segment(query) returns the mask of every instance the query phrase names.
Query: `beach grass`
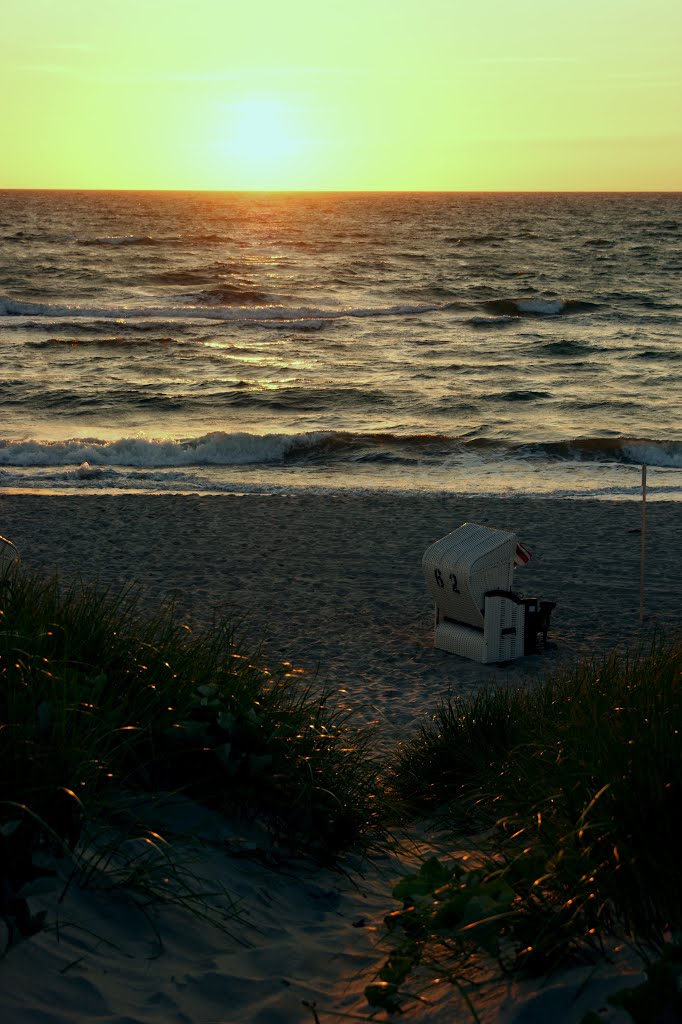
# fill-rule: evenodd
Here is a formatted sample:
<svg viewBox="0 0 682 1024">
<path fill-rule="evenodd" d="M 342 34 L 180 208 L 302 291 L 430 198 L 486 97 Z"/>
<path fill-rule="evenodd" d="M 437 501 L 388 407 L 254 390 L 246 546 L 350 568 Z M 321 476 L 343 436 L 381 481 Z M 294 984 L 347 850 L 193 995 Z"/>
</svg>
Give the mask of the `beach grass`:
<svg viewBox="0 0 682 1024">
<path fill-rule="evenodd" d="M 448 958 L 456 980 L 474 952 L 515 973 L 547 974 L 573 963 L 599 962 L 620 942 L 639 951 L 647 960 L 676 945 L 682 920 L 682 874 L 679 868 L 679 808 L 682 786 L 682 642 L 658 638 L 647 651 L 631 654 L 614 652 L 601 661 L 587 661 L 533 685 L 486 690 L 469 699 L 448 699 L 412 740 L 401 746 L 392 781 L 415 815 L 430 815 L 452 851 L 469 846 L 469 855 L 427 861 L 417 873 L 401 880 L 392 893 L 401 906 L 389 919 L 394 935 L 393 961 L 402 955 L 402 983 L 419 964 L 435 963 L 441 978 Z M 396 978 L 388 960 L 387 975 L 392 999 L 396 1000 Z"/>
<path fill-rule="evenodd" d="M 682 920 L 678 811 L 682 786 L 682 642 L 660 638 L 641 654 L 615 652 L 600 661 L 584 661 L 539 683 L 481 690 L 475 697 L 446 700 L 414 736 L 399 746 L 388 767 L 372 755 L 372 734 L 355 729 L 351 716 L 288 663 L 272 672 L 240 646 L 225 621 L 196 632 L 179 620 L 171 604 L 150 613 L 134 591 L 105 591 L 93 585 L 62 586 L 57 578 L 37 579 L 12 570 L 0 580 L 0 840 L 1 914 L 26 934 L 36 927 L 20 892 L 40 872 L 39 851 L 65 853 L 105 836 L 100 863 L 117 864 L 111 876 L 154 894 L 154 870 L 115 851 L 151 848 L 163 869 L 172 852 L 163 841 L 121 824 L 122 795 L 185 794 L 215 810 L 259 820 L 280 848 L 330 862 L 346 849 L 381 847 L 399 806 L 403 823 L 432 819 L 443 854 L 399 881 L 392 892 L 399 908 L 388 916 L 391 952 L 378 980 L 367 988 L 375 1005 L 394 1010 L 415 969 L 431 965 L 461 989 L 476 959 L 496 962 L 506 972 L 545 974 L 571 963 L 599 961 L 620 941 L 651 955 L 674 946 Z M 176 893 L 180 905 L 201 908 L 202 883 Z"/>
<path fill-rule="evenodd" d="M 378 764 L 369 756 L 370 737 L 353 730 L 347 714 L 335 710 L 333 694 L 312 692 L 287 665 L 272 673 L 240 648 L 226 622 L 197 633 L 178 620 L 171 605 L 154 612 L 143 611 L 134 591 L 107 592 L 90 585 L 60 586 L 59 580 L 31 578 L 14 571 L 0 578 L 0 870 L 6 907 L 35 874 L 34 857 L 39 849 L 74 850 L 86 823 L 104 821 L 123 791 L 179 791 L 222 812 L 237 813 L 265 822 L 272 838 L 288 849 L 331 861 L 347 847 L 367 844 L 381 834 L 381 802 L 378 798 Z"/>
</svg>

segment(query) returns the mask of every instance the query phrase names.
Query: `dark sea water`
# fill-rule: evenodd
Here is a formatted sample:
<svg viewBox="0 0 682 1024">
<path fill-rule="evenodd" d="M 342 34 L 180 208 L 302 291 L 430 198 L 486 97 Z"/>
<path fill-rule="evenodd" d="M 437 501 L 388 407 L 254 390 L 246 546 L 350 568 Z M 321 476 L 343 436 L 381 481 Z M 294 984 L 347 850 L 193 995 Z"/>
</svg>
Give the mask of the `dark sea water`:
<svg viewBox="0 0 682 1024">
<path fill-rule="evenodd" d="M 682 499 L 682 249 L 682 194 L 323 194 L 116 193 L 0 191 L 0 489 L 221 492 L 343 488 L 618 497 L 638 497 L 641 464 L 648 464 L 651 496 Z"/>
</svg>

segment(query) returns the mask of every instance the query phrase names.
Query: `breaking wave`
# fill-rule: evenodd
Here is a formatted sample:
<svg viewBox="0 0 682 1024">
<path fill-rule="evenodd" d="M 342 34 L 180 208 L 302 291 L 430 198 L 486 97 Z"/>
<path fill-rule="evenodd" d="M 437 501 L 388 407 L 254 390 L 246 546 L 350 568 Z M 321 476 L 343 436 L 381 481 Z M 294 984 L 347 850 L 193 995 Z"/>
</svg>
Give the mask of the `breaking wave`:
<svg viewBox="0 0 682 1024">
<path fill-rule="evenodd" d="M 599 307 L 597 303 L 584 300 L 568 300 L 534 298 L 510 299 L 504 298 L 484 302 L 482 307 L 497 315 L 515 317 L 524 316 L 549 317 L 593 311 Z"/>
<path fill-rule="evenodd" d="M 54 317 L 59 318 L 101 318 L 123 320 L 131 318 L 162 318 L 167 320 L 192 318 L 227 320 L 286 321 L 294 324 L 300 321 L 401 316 L 429 312 L 443 307 L 432 304 L 400 304 L 382 307 L 355 307 L 336 309 L 325 309 L 271 305 L 240 308 L 235 306 L 216 305 L 190 306 L 134 307 L 130 306 L 106 307 L 67 306 L 48 303 L 39 303 L 0 298 L 0 316 Z"/>
<path fill-rule="evenodd" d="M 114 467 L 123 466 L 157 468 L 208 465 L 247 465 L 282 461 L 290 451 L 318 444 L 322 435 L 315 434 L 290 436 L 283 434 L 254 435 L 213 432 L 198 438 L 177 441 L 133 438 L 123 438 L 113 441 L 90 439 L 75 439 L 51 442 L 33 440 L 17 442 L 8 441 L 0 442 L 0 465 L 36 467 L 79 465 Z"/>
<path fill-rule="evenodd" d="M 553 458 L 583 461 L 614 462 L 636 465 L 645 465 L 662 468 L 682 468 L 682 442 L 628 437 L 604 438 L 581 437 L 568 441 L 552 443 L 548 442 L 541 446 L 548 457 Z"/>
<path fill-rule="evenodd" d="M 84 474 L 97 475 L 98 468 L 127 467 L 157 469 L 165 467 L 234 466 L 282 464 L 386 463 L 443 467 L 471 461 L 528 460 L 617 463 L 665 468 L 682 468 L 682 441 L 627 437 L 581 437 L 554 442 L 514 443 L 483 437 L 454 437 L 442 434 L 397 434 L 390 432 L 317 431 L 291 434 L 278 433 L 260 434 L 215 431 L 196 438 L 174 440 L 125 437 L 112 441 L 89 438 L 47 442 L 38 440 L 0 440 L 0 467 L 85 467 Z"/>
</svg>

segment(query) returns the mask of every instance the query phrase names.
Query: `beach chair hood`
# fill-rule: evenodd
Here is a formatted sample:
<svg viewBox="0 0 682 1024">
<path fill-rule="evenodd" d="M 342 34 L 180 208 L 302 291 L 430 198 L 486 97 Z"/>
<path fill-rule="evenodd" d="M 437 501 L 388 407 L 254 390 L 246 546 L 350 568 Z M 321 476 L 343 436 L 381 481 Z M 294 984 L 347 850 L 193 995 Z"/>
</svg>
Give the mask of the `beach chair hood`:
<svg viewBox="0 0 682 1024">
<path fill-rule="evenodd" d="M 459 528 L 431 545 L 423 556 L 423 567 L 427 586 L 435 603 L 444 616 L 480 629 L 484 627 L 485 593 L 496 590 L 511 590 L 517 541 L 514 534 L 474 523 L 465 523 Z"/>
</svg>

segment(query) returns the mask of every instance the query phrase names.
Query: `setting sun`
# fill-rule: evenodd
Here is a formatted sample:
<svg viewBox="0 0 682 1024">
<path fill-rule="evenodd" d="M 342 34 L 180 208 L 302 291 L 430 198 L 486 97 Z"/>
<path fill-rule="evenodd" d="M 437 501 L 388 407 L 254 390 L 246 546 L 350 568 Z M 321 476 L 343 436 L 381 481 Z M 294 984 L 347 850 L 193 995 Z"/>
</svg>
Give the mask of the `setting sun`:
<svg viewBox="0 0 682 1024">
<path fill-rule="evenodd" d="M 231 178 L 242 182 L 243 188 L 276 188 L 286 186 L 287 178 L 294 178 L 300 174 L 305 152 L 309 145 L 303 136 L 300 113 L 278 99 L 254 97 L 227 105 L 227 115 L 225 139 L 218 147 L 225 159 L 226 168 Z"/>
</svg>

